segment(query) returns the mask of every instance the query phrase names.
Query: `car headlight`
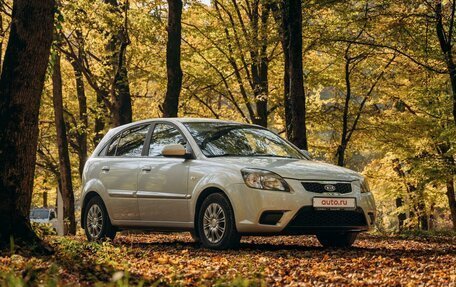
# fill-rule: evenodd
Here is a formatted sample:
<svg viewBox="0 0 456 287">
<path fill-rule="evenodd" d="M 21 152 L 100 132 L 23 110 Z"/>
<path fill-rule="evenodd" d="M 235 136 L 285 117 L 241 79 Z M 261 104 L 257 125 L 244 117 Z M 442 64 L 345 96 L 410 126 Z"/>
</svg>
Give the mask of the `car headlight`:
<svg viewBox="0 0 456 287">
<path fill-rule="evenodd" d="M 290 188 L 284 179 L 279 175 L 270 171 L 259 169 L 242 169 L 241 171 L 245 184 L 249 187 L 259 189 L 279 191 L 284 191 L 289 192 Z"/>
<path fill-rule="evenodd" d="M 366 193 L 370 192 L 370 190 L 367 179 L 364 178 L 364 179 L 360 181 L 361 189 L 361 193 Z"/>
</svg>

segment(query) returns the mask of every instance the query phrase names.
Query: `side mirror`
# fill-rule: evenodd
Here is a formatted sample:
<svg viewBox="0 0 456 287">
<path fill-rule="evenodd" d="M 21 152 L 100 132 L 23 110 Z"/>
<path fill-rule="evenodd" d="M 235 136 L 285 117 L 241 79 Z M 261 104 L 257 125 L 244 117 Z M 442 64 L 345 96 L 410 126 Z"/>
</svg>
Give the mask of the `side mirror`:
<svg viewBox="0 0 456 287">
<path fill-rule="evenodd" d="M 311 158 L 311 156 L 308 150 L 300 150 L 302 154 L 306 157 L 306 159 L 310 160 Z"/>
<path fill-rule="evenodd" d="M 189 155 L 186 150 L 184 146 L 180 144 L 168 144 L 170 145 L 165 145 L 162 150 L 162 155 L 165 157 L 182 157 L 186 158 Z"/>
</svg>

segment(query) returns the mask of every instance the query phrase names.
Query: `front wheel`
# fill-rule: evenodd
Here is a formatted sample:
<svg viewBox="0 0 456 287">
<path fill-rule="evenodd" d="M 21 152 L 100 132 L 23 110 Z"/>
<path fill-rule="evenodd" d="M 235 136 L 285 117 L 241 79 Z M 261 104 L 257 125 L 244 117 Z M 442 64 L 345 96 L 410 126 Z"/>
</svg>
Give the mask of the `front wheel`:
<svg viewBox="0 0 456 287">
<path fill-rule="evenodd" d="M 104 240 L 108 238 L 113 240 L 116 234 L 115 227 L 112 226 L 105 206 L 101 198 L 99 197 L 93 197 L 88 203 L 85 209 L 84 220 L 85 225 L 84 227 L 86 236 L 89 241 L 97 241 Z"/>
<path fill-rule="evenodd" d="M 213 249 L 226 249 L 238 247 L 240 242 L 240 236 L 236 230 L 234 214 L 233 210 L 227 198 L 223 195 L 219 193 L 215 193 L 208 196 L 203 202 L 200 208 L 198 216 L 198 231 L 202 245 L 205 247 Z"/>
<path fill-rule="evenodd" d="M 192 238 L 195 243 L 200 243 L 201 241 L 200 237 L 199 236 L 195 230 L 191 231 L 190 230 L 190 234 Z"/>
<path fill-rule="evenodd" d="M 317 238 L 321 244 L 325 247 L 338 247 L 347 248 L 352 246 L 356 239 L 358 234 L 357 232 L 324 232 L 326 233 L 321 233 L 317 234 Z"/>
</svg>

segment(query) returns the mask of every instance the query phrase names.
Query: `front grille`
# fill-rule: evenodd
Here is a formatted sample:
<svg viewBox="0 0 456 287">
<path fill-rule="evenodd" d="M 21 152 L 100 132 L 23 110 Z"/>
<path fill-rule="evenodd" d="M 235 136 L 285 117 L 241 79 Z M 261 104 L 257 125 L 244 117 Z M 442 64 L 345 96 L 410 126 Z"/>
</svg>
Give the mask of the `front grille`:
<svg viewBox="0 0 456 287">
<path fill-rule="evenodd" d="M 356 210 L 316 210 L 311 206 L 307 206 L 300 209 L 294 218 L 289 224 L 287 228 L 292 229 L 306 228 L 313 227 L 360 227 L 367 226 L 366 219 L 363 212 L 361 208 L 357 208 Z"/>
<path fill-rule="evenodd" d="M 327 184 L 316 182 L 302 182 L 302 184 L 305 189 L 306 190 L 310 192 L 316 193 L 320 193 L 331 192 L 344 194 L 352 192 L 352 188 L 351 183 L 343 183 Z"/>
</svg>

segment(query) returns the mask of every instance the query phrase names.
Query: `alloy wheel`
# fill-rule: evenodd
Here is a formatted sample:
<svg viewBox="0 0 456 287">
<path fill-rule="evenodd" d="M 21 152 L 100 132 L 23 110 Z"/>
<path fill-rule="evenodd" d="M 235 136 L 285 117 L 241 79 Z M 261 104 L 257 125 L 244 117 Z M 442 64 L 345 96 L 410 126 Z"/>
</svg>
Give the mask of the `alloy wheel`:
<svg viewBox="0 0 456 287">
<path fill-rule="evenodd" d="M 204 213 L 203 224 L 203 228 L 205 236 L 210 243 L 218 243 L 222 238 L 225 233 L 226 224 L 226 220 L 225 213 L 222 207 L 217 203 L 211 203 L 206 209 Z"/>
<path fill-rule="evenodd" d="M 93 204 L 90 208 L 87 214 L 87 218 L 86 222 L 87 228 L 89 233 L 92 238 L 97 238 L 100 236 L 103 226 L 103 214 L 101 209 L 97 204 Z"/>
</svg>

